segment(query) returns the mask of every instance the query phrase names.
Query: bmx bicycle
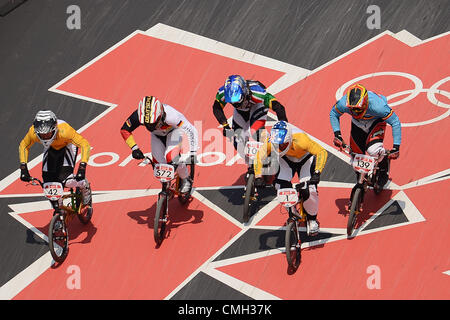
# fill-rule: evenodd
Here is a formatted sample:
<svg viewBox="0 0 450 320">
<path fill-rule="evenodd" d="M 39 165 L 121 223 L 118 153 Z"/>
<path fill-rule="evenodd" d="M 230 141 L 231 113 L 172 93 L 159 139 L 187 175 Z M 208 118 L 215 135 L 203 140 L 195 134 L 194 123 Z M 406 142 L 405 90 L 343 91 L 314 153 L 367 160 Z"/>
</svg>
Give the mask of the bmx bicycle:
<svg viewBox="0 0 450 320">
<path fill-rule="evenodd" d="M 160 246 L 165 237 L 166 226 L 169 221 L 169 200 L 177 196 L 180 203 L 185 204 L 191 199 L 191 193 L 181 193 L 180 188 L 180 184 L 181 180 L 176 172 L 176 165 L 168 164 L 162 164 L 158 163 L 154 164 L 150 158 L 146 157 L 142 163 L 145 164 L 152 164 L 154 171 L 154 177 L 162 183 L 162 190 L 159 192 L 154 220 L 154 240 L 157 246 Z M 192 181 L 195 173 L 194 159 L 192 155 L 191 159 L 190 170 L 190 177 Z"/>
<path fill-rule="evenodd" d="M 68 224 L 71 219 L 76 215 L 81 222 L 86 225 L 91 219 L 93 213 L 92 202 L 87 205 L 83 204 L 81 191 L 79 187 L 71 187 L 73 178 L 66 179 L 62 182 L 48 182 L 44 183 L 36 178 L 31 178 L 31 185 L 40 185 L 43 189 L 44 195 L 51 203 L 54 211 L 53 216 L 50 222 L 48 233 L 48 239 L 50 252 L 53 258 L 56 262 L 61 263 L 66 259 L 69 251 L 69 243 Z M 69 193 L 64 194 L 64 188 L 69 188 Z"/>
<path fill-rule="evenodd" d="M 351 236 L 354 230 L 358 216 L 362 211 L 362 206 L 364 199 L 365 192 L 370 188 L 373 188 L 375 194 L 379 194 L 382 190 L 382 186 L 379 186 L 378 182 L 379 178 L 379 168 L 378 164 L 382 161 L 382 156 L 374 157 L 363 154 L 353 153 L 349 145 L 343 145 L 341 151 L 351 156 L 351 164 L 353 168 L 358 174 L 358 180 L 355 186 L 353 187 L 350 200 L 349 217 L 347 223 L 347 236 Z M 386 150 L 384 154 L 385 158 L 389 156 L 389 150 Z"/>
</svg>

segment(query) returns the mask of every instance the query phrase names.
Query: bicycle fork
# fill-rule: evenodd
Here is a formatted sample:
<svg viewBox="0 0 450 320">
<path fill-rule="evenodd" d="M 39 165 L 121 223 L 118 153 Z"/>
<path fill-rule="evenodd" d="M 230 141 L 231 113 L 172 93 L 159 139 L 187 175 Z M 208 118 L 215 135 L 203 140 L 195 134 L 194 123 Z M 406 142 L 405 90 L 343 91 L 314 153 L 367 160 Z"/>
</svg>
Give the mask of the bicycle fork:
<svg viewBox="0 0 450 320">
<path fill-rule="evenodd" d="M 297 216 L 293 211 L 292 208 L 289 208 L 289 219 L 287 224 L 289 225 L 289 220 L 293 222 L 294 222 L 297 242 L 295 246 L 296 248 L 300 248 L 301 247 L 301 243 L 299 227 L 299 219 L 302 219 L 298 217 Z"/>
<path fill-rule="evenodd" d="M 159 221 L 163 223 L 166 223 L 168 220 L 168 208 L 169 196 L 166 191 L 163 191 L 159 193 L 158 198 L 158 202 L 161 197 L 164 197 L 165 205 L 165 211 L 163 215 L 161 217 L 160 215 Z"/>
</svg>

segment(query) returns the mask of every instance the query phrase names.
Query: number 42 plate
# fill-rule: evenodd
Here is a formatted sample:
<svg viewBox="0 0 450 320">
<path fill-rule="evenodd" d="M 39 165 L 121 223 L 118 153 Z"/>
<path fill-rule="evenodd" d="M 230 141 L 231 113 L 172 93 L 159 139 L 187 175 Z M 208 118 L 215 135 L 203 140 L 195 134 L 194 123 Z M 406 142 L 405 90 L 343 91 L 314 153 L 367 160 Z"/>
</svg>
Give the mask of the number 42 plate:
<svg viewBox="0 0 450 320">
<path fill-rule="evenodd" d="M 62 184 L 58 182 L 48 182 L 43 184 L 44 196 L 50 200 L 55 201 L 61 198 L 63 194 L 64 190 Z"/>
</svg>

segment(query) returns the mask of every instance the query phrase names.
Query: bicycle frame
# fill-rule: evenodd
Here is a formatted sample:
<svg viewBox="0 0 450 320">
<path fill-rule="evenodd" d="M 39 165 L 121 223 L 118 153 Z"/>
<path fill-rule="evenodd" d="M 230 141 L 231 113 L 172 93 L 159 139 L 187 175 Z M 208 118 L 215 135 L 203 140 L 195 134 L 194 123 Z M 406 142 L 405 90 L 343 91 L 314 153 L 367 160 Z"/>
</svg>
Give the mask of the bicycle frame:
<svg viewBox="0 0 450 320">
<path fill-rule="evenodd" d="M 364 172 L 356 170 L 354 166 L 353 167 L 355 171 L 355 172 L 359 173 L 358 182 L 357 180 L 357 185 L 361 186 L 364 190 L 365 191 L 370 187 L 375 187 L 373 179 L 377 176 L 377 173 L 379 168 L 378 164 L 382 161 L 380 159 L 381 157 L 379 156 L 377 157 L 372 157 L 375 161 L 374 165 L 372 169 L 366 172 Z M 359 155 L 359 154 L 352 152 L 352 151 L 348 145 L 346 145 L 339 151 L 343 152 L 351 157 L 352 163 L 354 159 L 354 157 Z M 384 156 L 388 157 L 388 152 Z"/>
<path fill-rule="evenodd" d="M 81 195 L 76 194 L 73 189 L 74 188 L 69 188 L 69 193 L 61 195 L 61 200 L 53 200 L 46 196 L 46 197 L 51 203 L 54 210 L 60 210 L 66 213 L 66 218 L 75 214 L 79 214 L 82 206 L 81 203 L 82 202 Z M 33 182 L 37 182 L 44 189 L 44 183 L 36 178 L 32 178 L 31 183 L 33 185 L 37 185 Z M 63 204 L 65 199 L 69 199 L 70 197 L 70 202 L 69 206 Z M 64 189 L 65 188 L 65 184 L 67 180 L 66 180 L 61 183 Z M 77 202 L 80 203 L 77 208 Z"/>
</svg>

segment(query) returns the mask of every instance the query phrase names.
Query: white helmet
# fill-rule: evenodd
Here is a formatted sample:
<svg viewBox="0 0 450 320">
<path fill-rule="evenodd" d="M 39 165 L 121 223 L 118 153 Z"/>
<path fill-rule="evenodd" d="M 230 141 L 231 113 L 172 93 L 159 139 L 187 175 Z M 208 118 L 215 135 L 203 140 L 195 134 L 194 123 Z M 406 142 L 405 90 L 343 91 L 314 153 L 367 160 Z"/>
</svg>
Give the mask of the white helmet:
<svg viewBox="0 0 450 320">
<path fill-rule="evenodd" d="M 139 102 L 138 113 L 139 122 L 145 125 L 148 129 L 152 131 L 158 128 L 159 125 L 161 125 L 165 117 L 164 109 L 162 104 L 156 97 L 152 96 L 146 96 Z"/>
<path fill-rule="evenodd" d="M 55 114 L 49 110 L 44 111 L 39 111 L 36 115 L 34 121 L 33 120 L 34 131 L 42 144 L 47 148 L 51 145 L 55 138 L 58 130 L 57 125 L 57 119 Z"/>
</svg>

